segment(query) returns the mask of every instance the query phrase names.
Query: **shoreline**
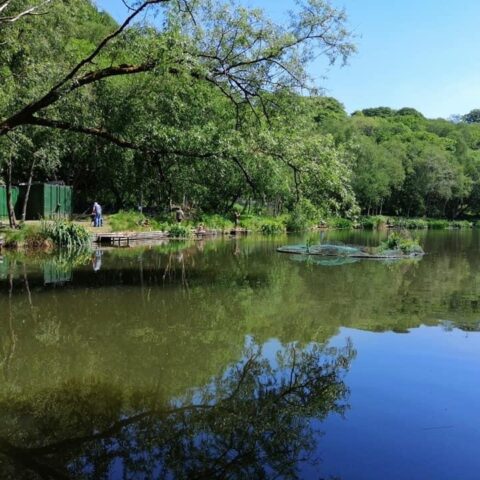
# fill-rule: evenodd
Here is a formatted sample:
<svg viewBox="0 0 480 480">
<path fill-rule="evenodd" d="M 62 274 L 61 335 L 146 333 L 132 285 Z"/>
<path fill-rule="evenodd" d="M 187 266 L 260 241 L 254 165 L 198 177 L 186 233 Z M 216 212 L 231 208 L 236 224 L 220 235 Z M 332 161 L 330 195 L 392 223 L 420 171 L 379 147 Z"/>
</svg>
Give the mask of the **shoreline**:
<svg viewBox="0 0 480 480">
<path fill-rule="evenodd" d="M 126 229 L 115 229 L 106 219 L 105 226 L 99 231 L 85 222 L 75 221 L 71 223 L 84 227 L 90 236 L 92 246 L 129 247 L 131 243 L 138 245 L 144 241 L 148 243 L 175 240 L 196 240 L 231 237 L 240 237 L 255 234 L 259 234 L 268 237 L 284 234 L 343 230 L 362 231 L 384 231 L 403 230 L 412 231 L 435 230 L 452 230 L 473 229 L 480 226 L 475 221 L 377 216 L 373 217 L 359 217 L 352 219 L 341 217 L 331 217 L 297 230 L 288 230 L 287 225 L 283 223 L 281 217 L 257 216 L 254 222 L 245 222 L 236 227 L 224 217 L 219 217 L 223 225 L 206 225 L 207 222 L 194 222 L 188 221 L 183 224 L 163 224 L 163 230 L 155 229 L 155 221 L 151 219 L 151 229 L 147 228 L 141 224 L 136 227 L 131 225 Z M 46 240 L 38 241 L 37 237 L 40 222 L 25 222 L 24 228 L 13 230 L 9 228 L 0 228 L 0 252 L 7 251 L 17 251 L 37 253 L 42 252 L 48 253 L 65 248 L 56 246 L 50 241 Z"/>
</svg>

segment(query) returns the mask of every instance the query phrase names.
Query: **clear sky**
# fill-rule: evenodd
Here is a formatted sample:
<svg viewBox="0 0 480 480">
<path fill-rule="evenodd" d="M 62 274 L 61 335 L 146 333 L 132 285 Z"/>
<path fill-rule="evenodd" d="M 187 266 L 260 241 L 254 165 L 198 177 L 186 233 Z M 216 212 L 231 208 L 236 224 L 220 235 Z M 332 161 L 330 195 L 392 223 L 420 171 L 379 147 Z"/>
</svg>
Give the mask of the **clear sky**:
<svg viewBox="0 0 480 480">
<path fill-rule="evenodd" d="M 480 106 L 480 0 L 333 0 L 336 6 L 345 7 L 349 17 L 349 25 L 357 36 L 355 41 L 359 50 L 346 67 L 335 66 L 327 69 L 322 61 L 310 66 L 310 71 L 327 94 L 335 97 L 343 102 L 349 112 L 359 109 L 376 106 L 388 106 L 393 108 L 414 107 L 429 117 L 447 117 L 453 114 L 462 114 Z M 284 12 L 293 7 L 295 0 L 241 0 L 246 4 L 264 9 L 274 20 L 281 21 Z M 118 19 L 123 18 L 124 10 L 121 0 L 97 0 L 97 4 Z"/>
</svg>

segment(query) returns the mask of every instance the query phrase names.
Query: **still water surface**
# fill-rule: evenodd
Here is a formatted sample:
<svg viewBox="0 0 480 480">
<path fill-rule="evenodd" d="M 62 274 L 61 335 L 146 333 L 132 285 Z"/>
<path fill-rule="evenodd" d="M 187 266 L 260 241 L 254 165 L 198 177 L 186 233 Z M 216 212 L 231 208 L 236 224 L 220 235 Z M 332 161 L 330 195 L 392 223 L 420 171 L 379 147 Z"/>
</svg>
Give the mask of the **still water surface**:
<svg viewBox="0 0 480 480">
<path fill-rule="evenodd" d="M 294 237 L 257 238 L 169 244 L 155 247 L 98 252 L 72 261 L 64 257 L 26 260 L 20 256 L 0 256 L 0 479 L 83 479 L 232 478 L 401 479 L 472 480 L 480 477 L 480 278 L 479 231 L 420 233 L 427 256 L 419 260 L 385 262 L 366 260 L 342 264 L 318 264 L 275 252 L 277 246 L 302 240 Z M 322 239 L 376 245 L 382 234 L 359 232 L 333 232 L 322 235 Z"/>
</svg>

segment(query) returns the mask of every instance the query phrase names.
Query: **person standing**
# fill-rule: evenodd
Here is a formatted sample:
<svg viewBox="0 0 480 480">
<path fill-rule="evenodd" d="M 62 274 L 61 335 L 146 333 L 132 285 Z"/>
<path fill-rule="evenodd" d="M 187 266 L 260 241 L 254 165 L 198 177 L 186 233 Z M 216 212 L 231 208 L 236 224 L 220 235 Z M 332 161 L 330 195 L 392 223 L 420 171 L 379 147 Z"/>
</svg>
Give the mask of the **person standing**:
<svg viewBox="0 0 480 480">
<path fill-rule="evenodd" d="M 93 205 L 92 215 L 94 215 L 94 227 L 99 227 L 103 224 L 102 213 L 102 209 L 101 205 L 97 202 L 95 201 Z"/>
<path fill-rule="evenodd" d="M 238 229 L 240 225 L 240 218 L 241 216 L 239 212 L 238 211 L 234 211 L 234 216 L 235 228 Z"/>
<path fill-rule="evenodd" d="M 177 223 L 181 223 L 183 221 L 184 217 L 184 213 L 182 209 L 180 208 L 179 207 L 176 211 L 176 219 Z"/>
</svg>

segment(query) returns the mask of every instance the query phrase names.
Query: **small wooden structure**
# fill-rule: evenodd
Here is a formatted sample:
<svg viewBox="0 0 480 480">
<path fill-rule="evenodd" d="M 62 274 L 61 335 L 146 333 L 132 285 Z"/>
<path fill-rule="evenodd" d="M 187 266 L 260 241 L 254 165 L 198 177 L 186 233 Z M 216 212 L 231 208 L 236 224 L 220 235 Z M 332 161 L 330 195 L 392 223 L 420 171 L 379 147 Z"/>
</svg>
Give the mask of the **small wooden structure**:
<svg viewBox="0 0 480 480">
<path fill-rule="evenodd" d="M 181 239 L 171 235 L 167 232 L 161 231 L 151 231 L 147 232 L 120 232 L 94 233 L 92 236 L 92 242 L 102 245 L 116 247 L 128 247 L 136 242 L 149 241 L 157 241 L 168 239 Z M 249 231 L 245 229 L 238 229 L 226 230 L 212 230 L 196 229 L 191 231 L 192 236 L 187 238 L 196 239 L 200 239 L 228 235 L 232 236 L 239 235 L 244 235 L 249 233 Z"/>
<path fill-rule="evenodd" d="M 121 247 L 128 247 L 132 243 L 136 241 L 157 240 L 168 238 L 168 233 L 161 231 L 154 231 L 150 232 L 124 232 L 102 233 L 97 233 L 93 235 L 93 242 L 103 245 L 107 245 Z"/>
<path fill-rule="evenodd" d="M 55 183 L 32 183 L 27 206 L 26 216 L 26 220 L 30 220 L 62 218 L 70 218 L 73 210 L 73 188 L 62 183 L 57 182 Z M 19 185 L 19 193 L 16 214 L 19 219 L 21 215 L 20 209 L 23 204 L 28 188 L 26 184 Z"/>
</svg>

